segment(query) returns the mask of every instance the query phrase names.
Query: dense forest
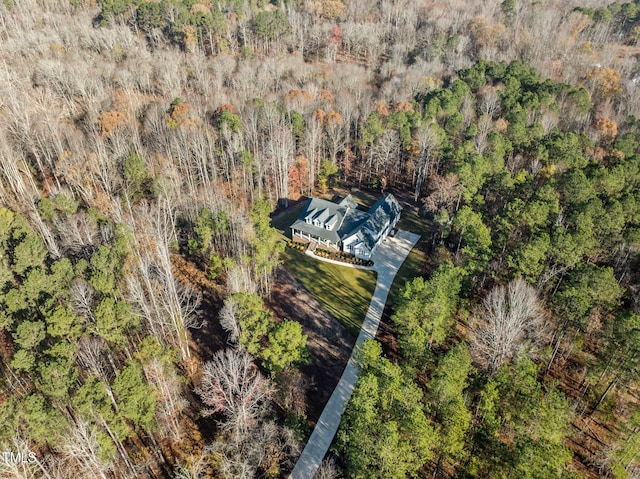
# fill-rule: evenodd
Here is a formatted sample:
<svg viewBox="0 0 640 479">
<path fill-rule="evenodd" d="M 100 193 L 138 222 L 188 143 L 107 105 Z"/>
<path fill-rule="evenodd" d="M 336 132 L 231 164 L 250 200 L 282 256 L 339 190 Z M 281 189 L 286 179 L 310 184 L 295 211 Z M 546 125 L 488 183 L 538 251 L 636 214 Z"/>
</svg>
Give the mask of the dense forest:
<svg viewBox="0 0 640 479">
<path fill-rule="evenodd" d="M 547 1 L 282 0 L 2 0 L 0 9 L 0 449 L 19 461 L 0 456 L 1 478 L 279 478 L 291 471 L 312 427 L 308 337 L 298 318 L 276 315 L 271 302 L 286 245 L 270 218 L 303 198 L 356 188 L 376 194 L 392 191 L 419 220 L 424 262 L 387 304 L 389 337 L 368 343 L 358 352 L 361 374 L 330 453 L 316 477 L 640 478 L 640 132 L 640 2 Z"/>
</svg>

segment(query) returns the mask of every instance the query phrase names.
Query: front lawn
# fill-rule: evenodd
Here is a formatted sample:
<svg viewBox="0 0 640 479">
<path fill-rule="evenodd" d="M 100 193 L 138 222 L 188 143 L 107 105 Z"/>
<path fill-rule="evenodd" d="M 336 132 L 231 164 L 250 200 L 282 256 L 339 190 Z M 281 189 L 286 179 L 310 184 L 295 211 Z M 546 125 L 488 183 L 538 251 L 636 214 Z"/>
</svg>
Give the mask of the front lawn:
<svg viewBox="0 0 640 479">
<path fill-rule="evenodd" d="M 312 295 L 337 319 L 354 335 L 358 335 L 369 305 L 375 287 L 376 277 L 375 272 L 335 265 L 317 260 L 306 255 L 302 251 L 287 247 L 283 255 L 284 265 L 303 286 Z"/>
</svg>

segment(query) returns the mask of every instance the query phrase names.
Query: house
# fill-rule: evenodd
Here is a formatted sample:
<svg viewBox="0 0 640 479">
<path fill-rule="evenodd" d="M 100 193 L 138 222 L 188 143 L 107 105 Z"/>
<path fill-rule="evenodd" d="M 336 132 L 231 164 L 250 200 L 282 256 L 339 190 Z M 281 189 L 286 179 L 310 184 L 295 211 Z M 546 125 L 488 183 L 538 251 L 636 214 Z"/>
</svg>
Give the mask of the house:
<svg viewBox="0 0 640 479">
<path fill-rule="evenodd" d="M 350 194 L 337 203 L 319 198 L 310 198 L 298 219 L 290 226 L 293 239 L 302 238 L 334 250 L 350 253 L 361 259 L 369 260 L 376 249 L 397 224 L 402 208 L 396 199 L 392 194 L 388 194 L 376 202 L 368 211 L 359 210 L 357 204 Z"/>
</svg>

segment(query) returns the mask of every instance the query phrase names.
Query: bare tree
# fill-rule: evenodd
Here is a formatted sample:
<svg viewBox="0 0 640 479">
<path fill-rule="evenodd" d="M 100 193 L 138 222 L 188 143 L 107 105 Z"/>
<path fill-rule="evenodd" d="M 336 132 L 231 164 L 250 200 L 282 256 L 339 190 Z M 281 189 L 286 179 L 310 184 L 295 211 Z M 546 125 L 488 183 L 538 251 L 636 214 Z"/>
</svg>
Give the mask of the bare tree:
<svg viewBox="0 0 640 479">
<path fill-rule="evenodd" d="M 415 142 L 418 152 L 418 156 L 416 160 L 415 179 L 414 201 L 418 200 L 424 181 L 429 176 L 432 166 L 432 162 L 439 144 L 436 132 L 430 125 L 418 128 L 416 133 Z"/>
<path fill-rule="evenodd" d="M 103 338 L 96 336 L 81 337 L 78 350 L 78 362 L 89 375 L 98 377 L 106 384 L 106 391 L 114 407 L 117 408 L 117 403 L 110 385 L 118 370 L 114 361 L 113 356 L 109 346 Z"/>
<path fill-rule="evenodd" d="M 268 471 L 276 464 L 285 464 L 293 467 L 291 459 L 299 456 L 300 450 L 299 444 L 292 430 L 285 428 L 280 428 L 274 421 L 264 421 L 258 423 L 251 429 L 251 433 L 235 440 L 224 435 L 220 437 L 207 449 L 219 459 L 215 467 L 220 476 L 225 479 L 252 479 L 256 477 L 264 477 L 261 473 Z"/>
<path fill-rule="evenodd" d="M 185 465 L 183 465 L 178 461 L 175 472 L 174 479 L 204 479 L 207 475 L 209 467 L 209 451 L 205 448 L 199 456 Z"/>
<path fill-rule="evenodd" d="M 104 460 L 95 429 L 88 423 L 80 419 L 76 421 L 75 427 L 71 429 L 63 444 L 59 448 L 64 469 L 78 477 L 90 477 L 106 479 L 111 476 L 109 473 L 112 467 L 112 463 Z"/>
<path fill-rule="evenodd" d="M 471 341 L 473 346 L 472 350 L 487 366 L 489 374 L 495 374 L 504 363 L 512 359 L 519 353 L 528 346 L 526 342 L 535 342 L 537 337 L 541 335 L 541 330 L 544 324 L 544 313 L 539 303 L 535 289 L 519 277 L 506 286 L 495 286 L 484 300 L 481 312 L 477 315 L 472 330 Z"/>
<path fill-rule="evenodd" d="M 221 424 L 224 429 L 230 432 L 236 443 L 240 437 L 245 437 L 256 423 L 265 413 L 265 403 L 272 395 L 273 389 L 270 383 L 257 369 L 253 362 L 252 358 L 247 352 L 228 349 L 216 353 L 211 361 L 206 363 L 203 368 L 203 374 L 201 386 L 195 390 L 209 408 L 203 411 L 204 416 L 219 413 L 225 416 L 225 421 Z"/>
<path fill-rule="evenodd" d="M 139 234 L 134 236 L 138 242 L 135 253 L 137 260 L 137 278 L 128 279 L 128 291 L 141 314 L 147 321 L 152 332 L 163 342 L 170 342 L 179 348 L 183 361 L 191 356 L 190 350 L 188 328 L 201 328 L 203 324 L 198 315 L 198 307 L 202 298 L 192 287 L 181 284 L 174 275 L 171 260 L 171 244 L 175 239 L 175 214 L 170 205 L 170 200 L 165 198 L 162 205 L 157 205 L 155 211 L 151 211 L 147 208 L 140 208 L 136 213 L 137 223 L 134 228 Z"/>
<path fill-rule="evenodd" d="M 229 344 L 237 344 L 239 339 L 240 329 L 239 323 L 237 318 L 238 312 L 238 304 L 234 297 L 230 296 L 225 299 L 224 304 L 219 314 L 220 323 L 223 328 L 229 335 L 227 340 Z"/>
<path fill-rule="evenodd" d="M 55 479 L 51 472 L 51 466 L 47 463 L 47 459 L 38 456 L 31 450 L 29 441 L 16 434 L 12 439 L 9 445 L 0 443 L 0 450 L 4 456 L 0 460 L 0 476 L 4 479 Z M 56 460 L 50 456 L 51 462 Z M 13 457 L 8 455 L 13 454 Z"/>
<path fill-rule="evenodd" d="M 252 479 L 256 477 L 259 468 L 266 463 L 268 450 L 267 445 L 276 443 L 278 430 L 276 424 L 268 422 L 253 428 L 250 435 L 245 435 L 232 440 L 224 436 L 220 437 L 210 446 L 210 450 L 219 460 L 216 468 L 221 477 L 225 479 Z"/>
<path fill-rule="evenodd" d="M 393 162 L 399 157 L 400 143 L 399 133 L 395 130 L 389 129 L 385 129 L 382 135 L 372 148 L 372 153 L 375 169 L 375 175 L 379 174 L 381 168 L 385 173 L 394 167 Z"/>
<path fill-rule="evenodd" d="M 457 210 L 462 197 L 463 189 L 458 177 L 455 173 L 450 173 L 445 176 L 433 175 L 430 179 L 430 187 L 433 191 L 428 197 L 423 200 L 423 206 L 426 211 L 435 214 L 443 208 L 447 209 L 449 215 L 453 215 Z"/>
<path fill-rule="evenodd" d="M 162 433 L 168 432 L 173 441 L 181 441 L 181 432 L 179 421 L 181 412 L 190 406 L 183 393 L 183 386 L 175 370 L 167 367 L 159 359 L 155 358 L 144 366 L 144 375 L 157 392 L 159 401 L 159 406 L 156 413 L 160 426 L 163 428 Z"/>
<path fill-rule="evenodd" d="M 334 458 L 328 457 L 322 461 L 313 479 L 334 479 L 338 477 L 338 472 L 336 468 Z"/>
</svg>

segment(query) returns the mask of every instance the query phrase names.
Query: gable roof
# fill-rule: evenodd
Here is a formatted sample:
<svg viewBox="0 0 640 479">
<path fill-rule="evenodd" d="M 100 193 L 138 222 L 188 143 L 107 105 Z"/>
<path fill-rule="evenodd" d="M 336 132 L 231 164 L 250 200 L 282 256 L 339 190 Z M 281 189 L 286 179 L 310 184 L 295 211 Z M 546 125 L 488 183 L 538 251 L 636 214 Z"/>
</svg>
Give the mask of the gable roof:
<svg viewBox="0 0 640 479">
<path fill-rule="evenodd" d="M 336 244 L 340 241 L 341 238 L 338 233 L 341 226 L 347 213 L 348 207 L 344 206 L 319 198 L 310 198 L 307 202 L 303 211 L 299 217 L 291 226 L 291 228 L 326 239 Z M 323 225 L 327 224 L 332 227 L 328 230 Z M 308 219 L 312 223 L 307 223 Z M 317 226 L 314 222 L 318 222 Z"/>
<path fill-rule="evenodd" d="M 341 200 L 341 201 L 337 203 L 342 206 L 348 207 L 354 210 L 358 208 L 358 204 L 356 202 L 353 198 L 351 194 L 349 194 Z"/>
<path fill-rule="evenodd" d="M 395 196 L 388 194 L 380 199 L 366 212 L 357 209 L 357 204 L 350 194 L 337 203 L 318 198 L 310 198 L 307 202 L 303 211 L 297 220 L 290 226 L 293 229 L 322 238 L 336 244 L 350 236 L 356 235 L 360 241 L 371 251 L 382 233 L 388 225 L 396 220 L 402 209 Z"/>
<path fill-rule="evenodd" d="M 380 236 L 387 226 L 395 220 L 402 210 L 401 206 L 393 195 L 389 194 L 375 202 L 366 214 L 367 216 L 366 220 L 353 231 L 349 236 L 355 235 L 367 248 L 370 252 L 373 249 Z"/>
</svg>

